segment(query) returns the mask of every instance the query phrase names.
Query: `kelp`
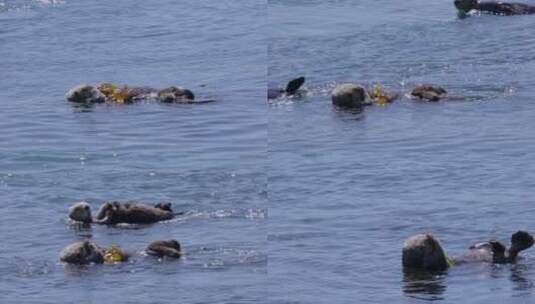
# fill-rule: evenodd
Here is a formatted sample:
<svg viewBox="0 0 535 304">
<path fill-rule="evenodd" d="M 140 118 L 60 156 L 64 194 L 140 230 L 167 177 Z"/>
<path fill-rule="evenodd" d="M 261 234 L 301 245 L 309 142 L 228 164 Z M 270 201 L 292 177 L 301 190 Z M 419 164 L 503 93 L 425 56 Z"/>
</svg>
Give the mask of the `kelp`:
<svg viewBox="0 0 535 304">
<path fill-rule="evenodd" d="M 114 84 L 110 83 L 103 83 L 98 85 L 97 89 L 107 97 L 108 101 L 120 103 L 131 103 L 136 95 L 126 84 L 121 88 Z"/>
<path fill-rule="evenodd" d="M 110 264 L 120 263 L 126 261 L 127 259 L 127 255 L 117 246 L 114 245 L 104 251 L 104 259 L 105 263 Z"/>
<path fill-rule="evenodd" d="M 375 85 L 372 89 L 368 91 L 368 94 L 373 102 L 379 105 L 384 106 L 392 102 L 395 98 L 396 97 L 390 94 L 380 85 Z"/>
</svg>

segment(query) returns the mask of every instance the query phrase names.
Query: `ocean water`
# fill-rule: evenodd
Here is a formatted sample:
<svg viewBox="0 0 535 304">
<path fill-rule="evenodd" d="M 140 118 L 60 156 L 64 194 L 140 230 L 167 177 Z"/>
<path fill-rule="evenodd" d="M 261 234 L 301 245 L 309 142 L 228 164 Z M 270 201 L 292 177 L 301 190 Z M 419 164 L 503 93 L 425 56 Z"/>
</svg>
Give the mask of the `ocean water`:
<svg viewBox="0 0 535 304">
<path fill-rule="evenodd" d="M 267 106 L 265 100 L 266 65 L 266 1 L 241 1 L 182 0 L 178 1 L 22 1 L 0 0 L 0 236 L 0 303 L 255 303 L 265 301 L 267 270 Z M 180 85 L 191 89 L 200 97 L 216 98 L 219 102 L 202 105 L 165 105 L 147 102 L 125 106 L 98 105 L 91 108 L 77 108 L 66 102 L 64 96 L 68 89 L 79 83 L 95 84 L 103 81 L 162 88 L 172 85 Z M 135 200 L 150 203 L 170 201 L 176 211 L 184 211 L 186 215 L 177 219 L 144 227 L 112 227 L 95 226 L 88 230 L 75 230 L 67 222 L 67 209 L 73 202 L 88 200 L 94 208 L 106 200 Z M 80 268 L 64 267 L 57 258 L 63 246 L 87 237 L 104 246 L 115 244 L 133 253 L 131 261 L 123 265 Z M 181 242 L 186 254 L 180 261 L 159 261 L 139 254 L 152 240 L 175 238 Z"/>
<path fill-rule="evenodd" d="M 507 243 L 512 232 L 522 229 L 534 233 L 535 139 L 535 92 L 534 17 L 474 16 L 460 21 L 450 1 L 270 0 L 200 0 L 162 1 L 0 0 L 0 237 L 0 303 L 416 303 L 434 301 L 445 303 L 532 303 L 535 297 L 535 254 L 531 248 L 516 265 L 467 264 L 455 267 L 441 275 L 405 276 L 401 268 L 402 241 L 415 233 L 430 232 L 437 236 L 450 256 L 460 256 L 471 244 L 496 238 Z M 217 98 L 217 103 L 198 105 L 163 105 L 149 101 L 127 106 L 75 107 L 64 100 L 65 91 L 77 84 L 105 82 L 158 87 L 180 85 L 192 89 L 198 97 Z M 182 217 L 155 225 L 77 229 L 68 223 L 66 216 L 69 205 L 85 199 L 95 208 L 106 200 L 170 201 Z M 371 106 L 361 113 L 338 111 L 330 105 L 330 92 L 336 83 L 379 84 L 404 96 L 415 84 L 429 83 L 445 86 L 451 99 L 437 103 L 419 103 L 404 97 L 385 107 Z M 68 268 L 57 260 L 60 249 L 85 237 L 105 246 L 116 244 L 134 254 L 126 264 Z M 158 261 L 140 253 L 152 240 L 178 238 L 186 255 L 178 261 Z M 283 86 L 290 78 L 304 75 L 308 79 L 302 96 L 266 101 L 266 83 Z"/>
<path fill-rule="evenodd" d="M 535 232 L 535 154 L 531 152 L 535 146 L 535 55 L 534 16 L 476 16 L 458 20 L 452 1 L 270 0 L 268 9 L 269 37 L 268 82 L 282 86 L 291 78 L 301 75 L 307 76 L 306 92 L 300 97 L 269 102 L 269 221 L 268 226 L 269 286 L 271 303 L 417 303 L 431 301 L 446 303 L 533 303 L 535 296 L 535 252 L 530 248 L 516 265 L 469 264 L 455 267 L 441 276 L 404 277 L 401 267 L 401 248 L 406 237 L 427 231 L 437 236 L 450 256 L 460 256 L 471 244 L 495 238 L 508 243 L 511 234 L 519 229 Z M 404 94 L 417 84 L 430 83 L 441 85 L 448 90 L 452 100 L 436 103 L 422 103 L 403 98 L 386 107 L 373 106 L 360 113 L 341 112 L 332 108 L 329 94 L 335 84 L 352 81 L 366 85 L 381 84 L 387 88 Z"/>
</svg>

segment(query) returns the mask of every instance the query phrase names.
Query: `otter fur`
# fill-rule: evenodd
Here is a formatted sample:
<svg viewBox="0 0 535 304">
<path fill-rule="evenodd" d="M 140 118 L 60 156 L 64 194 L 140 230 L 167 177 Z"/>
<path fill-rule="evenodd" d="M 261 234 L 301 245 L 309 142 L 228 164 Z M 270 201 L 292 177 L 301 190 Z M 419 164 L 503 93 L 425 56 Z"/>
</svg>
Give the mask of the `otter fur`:
<svg viewBox="0 0 535 304">
<path fill-rule="evenodd" d="M 132 202 L 123 203 L 117 202 L 107 202 L 102 205 L 93 219 L 90 206 L 87 202 L 79 202 L 69 208 L 69 218 L 74 221 L 81 222 L 85 224 L 95 223 L 99 224 L 114 225 L 123 223 L 132 224 L 148 224 L 171 219 L 177 215 L 171 208 L 171 203 L 161 203 L 151 206 L 145 204 Z"/>
</svg>

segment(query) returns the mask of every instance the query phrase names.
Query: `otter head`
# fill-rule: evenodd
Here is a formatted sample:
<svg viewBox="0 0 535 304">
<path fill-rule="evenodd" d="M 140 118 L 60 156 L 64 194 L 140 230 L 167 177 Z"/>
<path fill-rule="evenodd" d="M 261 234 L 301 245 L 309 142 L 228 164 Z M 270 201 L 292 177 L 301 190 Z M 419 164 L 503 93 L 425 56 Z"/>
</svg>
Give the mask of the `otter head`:
<svg viewBox="0 0 535 304">
<path fill-rule="evenodd" d="M 166 103 L 170 103 L 179 101 L 183 101 L 185 99 L 190 100 L 194 100 L 195 97 L 192 91 L 189 90 L 181 87 L 175 86 L 174 86 L 161 90 L 158 94 L 158 99 L 162 102 Z"/>
<path fill-rule="evenodd" d="M 173 248 L 178 251 L 180 252 L 181 251 L 181 247 L 180 243 L 176 240 L 173 239 L 169 241 L 169 247 Z"/>
<path fill-rule="evenodd" d="M 146 253 L 150 255 L 161 257 L 179 258 L 181 255 L 181 245 L 177 240 L 171 239 L 169 240 L 165 240 L 155 241 L 150 244 L 147 248 Z"/>
<path fill-rule="evenodd" d="M 363 108 L 366 104 L 366 92 L 364 88 L 358 85 L 349 83 L 345 83 L 337 86 L 333 91 L 331 97 L 333 105 L 340 108 L 351 109 L 359 109 Z"/>
<path fill-rule="evenodd" d="M 455 0 L 454 3 L 455 7 L 461 12 L 467 13 L 468 12 L 471 10 L 476 8 L 478 1 L 476 0 Z"/>
<path fill-rule="evenodd" d="M 421 234 L 409 238 L 405 241 L 402 253 L 402 263 L 405 269 L 417 269 L 431 271 L 444 271 L 449 267 L 447 258 L 438 240 L 437 240 L 430 234 Z"/>
<path fill-rule="evenodd" d="M 72 244 L 68 246 L 61 252 L 60 259 L 61 261 L 72 264 L 79 264 L 81 265 L 93 263 L 104 263 L 103 255 L 101 251 L 98 246 L 87 240 L 85 240 L 80 242 Z"/>
<path fill-rule="evenodd" d="M 514 260 L 519 252 L 527 249 L 533 246 L 534 242 L 534 238 L 528 233 L 524 231 L 518 231 L 511 236 L 511 246 L 509 250 L 509 255 L 512 260 Z"/>
<path fill-rule="evenodd" d="M 188 99 L 190 100 L 194 100 L 195 98 L 195 97 L 192 91 L 188 89 L 184 89 L 183 92 L 183 96 Z"/>
<path fill-rule="evenodd" d="M 100 103 L 105 102 L 105 97 L 100 91 L 96 89 L 92 86 L 83 84 L 84 85 L 79 85 L 74 87 L 67 93 L 66 98 L 68 101 L 76 103 Z"/>
<path fill-rule="evenodd" d="M 92 221 L 90 205 L 86 202 L 80 202 L 75 204 L 69 208 L 69 218 L 75 221 L 81 222 L 84 223 L 91 223 Z"/>
</svg>

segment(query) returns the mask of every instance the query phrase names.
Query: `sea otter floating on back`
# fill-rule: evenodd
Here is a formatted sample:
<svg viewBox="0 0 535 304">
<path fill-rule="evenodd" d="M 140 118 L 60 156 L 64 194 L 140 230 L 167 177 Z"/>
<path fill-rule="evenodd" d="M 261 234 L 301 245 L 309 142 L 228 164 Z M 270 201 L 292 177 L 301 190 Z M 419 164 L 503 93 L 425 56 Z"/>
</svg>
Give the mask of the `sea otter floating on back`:
<svg viewBox="0 0 535 304">
<path fill-rule="evenodd" d="M 183 214 L 174 212 L 171 208 L 171 203 L 159 203 L 154 206 L 139 203 L 129 202 L 125 203 L 115 202 L 107 202 L 102 205 L 94 218 L 92 217 L 90 205 L 86 202 L 79 202 L 69 208 L 69 218 L 74 221 L 85 224 L 90 224 L 92 223 L 108 225 L 125 224 L 149 224 L 172 219 L 177 215 Z"/>
<path fill-rule="evenodd" d="M 104 247 L 100 246 L 89 240 L 83 240 L 67 246 L 60 252 L 60 261 L 69 264 L 79 265 L 98 264 L 104 264 L 102 263 L 112 264 L 124 262 L 128 260 L 130 255 L 119 247 L 118 246 Z M 173 238 L 169 240 L 163 240 L 155 241 L 149 244 L 144 251 L 148 255 L 160 258 L 180 258 L 182 254 L 181 246 L 179 242 Z"/>
<path fill-rule="evenodd" d="M 511 263 L 515 263 L 520 252 L 533 246 L 534 240 L 530 234 L 524 231 L 518 231 L 511 236 L 511 246 L 508 248 L 498 241 L 494 240 L 471 246 L 467 252 L 459 258 L 453 259 L 448 258 L 438 240 L 430 234 L 421 234 L 410 237 L 405 241 L 402 252 L 402 264 L 405 270 L 446 271 L 451 265 L 473 262 L 483 262 L 500 264 Z"/>
<path fill-rule="evenodd" d="M 95 87 L 87 84 L 78 85 L 72 88 L 66 95 L 67 101 L 82 104 L 91 104 L 108 102 L 111 103 L 130 104 L 142 100 L 156 100 L 165 103 L 172 103 L 193 104 L 213 102 L 216 101 L 211 99 L 199 100 L 195 99 L 195 96 L 191 90 L 177 86 L 172 86 L 168 88 L 160 90 L 148 87 L 130 86 L 125 85 L 121 87 L 111 83 L 101 83 Z"/>
<path fill-rule="evenodd" d="M 498 2 L 490 1 L 465 0 L 455 0 L 454 4 L 458 11 L 460 17 L 464 17 L 468 13 L 473 10 L 479 12 L 488 14 L 503 15 L 509 16 L 512 15 L 516 15 L 535 14 L 535 6 L 527 5 L 529 4 L 517 3 Z"/>
</svg>

